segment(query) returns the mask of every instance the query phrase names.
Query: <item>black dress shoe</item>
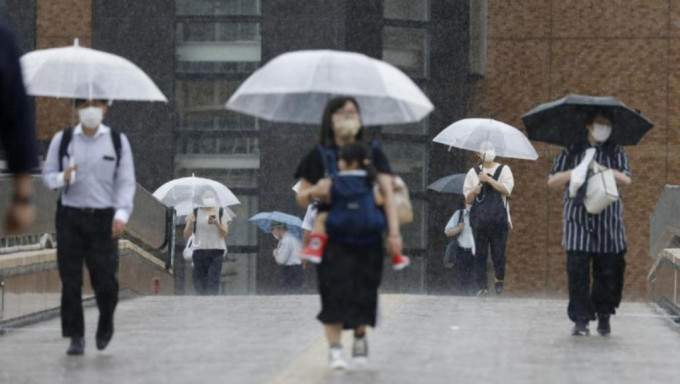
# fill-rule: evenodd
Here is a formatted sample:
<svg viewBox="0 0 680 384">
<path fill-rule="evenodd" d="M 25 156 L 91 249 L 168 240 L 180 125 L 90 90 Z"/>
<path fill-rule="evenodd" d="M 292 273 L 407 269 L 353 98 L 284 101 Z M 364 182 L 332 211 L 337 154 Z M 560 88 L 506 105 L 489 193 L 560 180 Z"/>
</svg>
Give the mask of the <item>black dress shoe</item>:
<svg viewBox="0 0 680 384">
<path fill-rule="evenodd" d="M 572 336 L 589 336 L 590 332 L 588 326 L 588 322 L 586 321 L 577 321 L 574 326 L 572 330 Z"/>
<path fill-rule="evenodd" d="M 496 294 L 500 295 L 501 294 L 502 294 L 504 287 L 504 282 L 502 281 L 496 281 L 494 286 Z"/>
<path fill-rule="evenodd" d="M 75 337 L 71 338 L 71 343 L 66 353 L 68 355 L 75 356 L 84 354 L 85 342 L 84 338 L 82 337 Z"/>
<path fill-rule="evenodd" d="M 610 315 L 598 315 L 598 323 L 597 332 L 602 336 L 606 336 L 610 334 L 611 332 L 610 319 Z"/>
<path fill-rule="evenodd" d="M 101 335 L 98 331 L 96 339 L 96 345 L 97 349 L 101 351 L 105 349 L 108 345 L 113 335 L 113 330 L 101 333 Z"/>
</svg>

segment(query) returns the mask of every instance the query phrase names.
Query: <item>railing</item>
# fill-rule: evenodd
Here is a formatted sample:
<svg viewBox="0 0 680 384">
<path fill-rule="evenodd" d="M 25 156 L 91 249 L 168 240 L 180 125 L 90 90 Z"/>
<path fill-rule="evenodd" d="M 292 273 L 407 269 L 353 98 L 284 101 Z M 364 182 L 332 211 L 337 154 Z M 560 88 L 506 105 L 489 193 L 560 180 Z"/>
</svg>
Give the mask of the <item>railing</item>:
<svg viewBox="0 0 680 384">
<path fill-rule="evenodd" d="M 136 244 L 150 251 L 169 267 L 172 259 L 171 255 L 174 241 L 172 236 L 173 226 L 173 212 L 157 200 L 147 191 L 138 184 L 134 202 L 134 210 L 129 220 L 126 230 L 126 236 L 134 239 Z M 20 239 L 55 233 L 55 216 L 58 196 L 58 192 L 49 190 L 44 187 L 39 177 L 35 176 L 33 181 L 34 185 L 34 198 L 36 205 L 36 219 L 35 224 L 15 238 L 14 242 L 20 245 L 25 246 Z M 4 219 L 11 202 L 12 194 L 12 178 L 8 175 L 0 175 L 0 219 Z M 0 239 L 4 240 L 5 248 L 12 244 L 12 239 L 8 239 L 3 227 L 0 224 Z M 164 249 L 168 252 L 158 252 Z"/>
<path fill-rule="evenodd" d="M 680 186 L 667 185 L 652 215 L 650 223 L 650 240 L 649 255 L 656 260 L 648 276 L 648 281 L 650 289 L 650 300 L 680 317 Z"/>
</svg>

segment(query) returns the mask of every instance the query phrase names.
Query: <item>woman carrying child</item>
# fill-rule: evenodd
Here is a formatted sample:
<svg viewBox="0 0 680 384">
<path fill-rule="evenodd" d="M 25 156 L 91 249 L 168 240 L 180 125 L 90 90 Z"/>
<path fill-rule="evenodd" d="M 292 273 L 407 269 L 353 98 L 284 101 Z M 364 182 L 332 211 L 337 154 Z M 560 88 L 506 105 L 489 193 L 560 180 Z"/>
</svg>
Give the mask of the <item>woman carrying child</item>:
<svg viewBox="0 0 680 384">
<path fill-rule="evenodd" d="M 375 326 L 378 301 L 378 289 L 381 283 L 385 244 L 397 267 L 408 264 L 408 259 L 401 256 L 402 242 L 394 197 L 393 175 L 388 161 L 382 150 L 375 144 L 368 148 L 360 146 L 342 153 L 344 159 L 338 163 L 338 150 L 346 145 L 363 141 L 363 135 L 358 104 L 353 98 L 343 97 L 330 100 L 323 114 L 319 145 L 307 154 L 298 167 L 295 176 L 300 182 L 300 189 L 297 195 L 298 203 L 304 208 L 313 201 L 330 201 L 331 205 L 321 204 L 318 212 L 328 211 L 328 239 L 321 233 L 314 234 L 311 243 L 316 243 L 322 254 L 317 274 L 322 306 L 318 319 L 324 324 L 326 336 L 330 346 L 329 359 L 331 369 L 343 369 L 347 367 L 340 342 L 342 329 L 354 329 L 353 357 L 358 363 L 367 359 L 366 326 Z M 358 196 L 366 197 L 366 188 L 370 191 L 370 199 L 361 200 L 376 205 L 370 174 L 370 168 L 375 169 L 375 181 L 378 185 L 383 204 L 380 214 L 384 219 L 384 229 L 361 234 L 347 235 L 333 217 L 333 197 L 343 200 L 339 186 L 357 186 Z M 358 168 L 339 176 L 338 165 L 348 171 L 350 167 Z M 331 194 L 332 186 L 336 187 Z M 357 241 L 363 244 L 352 244 Z"/>
</svg>

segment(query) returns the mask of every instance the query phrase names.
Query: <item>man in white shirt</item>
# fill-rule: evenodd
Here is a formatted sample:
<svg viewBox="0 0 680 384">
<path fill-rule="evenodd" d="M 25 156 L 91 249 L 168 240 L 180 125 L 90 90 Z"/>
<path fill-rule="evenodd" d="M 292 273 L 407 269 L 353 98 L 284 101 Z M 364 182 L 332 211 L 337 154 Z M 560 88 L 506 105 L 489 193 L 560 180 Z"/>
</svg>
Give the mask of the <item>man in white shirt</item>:
<svg viewBox="0 0 680 384">
<path fill-rule="evenodd" d="M 277 247 L 273 253 L 275 259 L 282 269 L 284 291 L 289 292 L 296 291 L 302 287 L 304 283 L 304 272 L 302 266 L 302 261 L 300 253 L 302 246 L 300 240 L 291 233 L 284 224 L 278 223 L 272 223 L 273 235 L 279 242 Z"/>
<path fill-rule="evenodd" d="M 504 280 L 506 259 L 505 255 L 508 232 L 512 225 L 507 198 L 511 195 L 514 185 L 514 179 L 510 168 L 506 165 L 495 162 L 496 152 L 491 142 L 483 142 L 478 153 L 482 164 L 471 169 L 466 176 L 463 189 L 467 204 L 471 204 L 470 216 L 476 250 L 475 259 L 475 272 L 478 288 L 477 295 L 483 295 L 487 293 L 487 279 L 486 264 L 490 250 L 495 272 L 495 282 L 494 287 L 497 294 L 501 294 L 504 287 Z"/>
<path fill-rule="evenodd" d="M 71 343 L 67 351 L 68 355 L 83 355 L 85 346 L 82 289 L 83 263 L 87 264 L 100 313 L 96 337 L 96 345 L 99 350 L 105 349 L 114 334 L 113 317 L 118 298 L 118 283 L 116 274 L 118 266 L 118 240 L 124 232 L 127 221 L 132 212 L 136 186 L 133 159 L 130 145 L 125 135 L 114 130 L 101 123 L 107 110 L 107 102 L 100 100 L 75 100 L 80 122 L 77 126 L 57 133 L 50 144 L 43 170 L 43 182 L 48 188 L 61 191 L 56 220 L 57 240 L 57 259 L 62 286 L 61 313 L 63 336 L 71 338 Z"/>
</svg>

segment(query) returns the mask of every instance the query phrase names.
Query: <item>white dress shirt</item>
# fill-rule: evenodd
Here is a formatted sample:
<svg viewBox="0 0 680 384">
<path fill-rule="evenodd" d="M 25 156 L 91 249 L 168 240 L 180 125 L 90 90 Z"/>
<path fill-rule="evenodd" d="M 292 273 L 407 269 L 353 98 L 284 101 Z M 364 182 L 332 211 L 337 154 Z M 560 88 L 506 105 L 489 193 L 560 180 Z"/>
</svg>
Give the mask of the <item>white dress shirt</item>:
<svg viewBox="0 0 680 384">
<path fill-rule="evenodd" d="M 470 225 L 469 209 L 463 210 L 464 214 L 463 222 L 464 224 L 464 228 L 462 232 L 458 235 L 457 240 L 460 247 L 473 250 L 475 245 L 473 235 L 472 229 Z M 460 210 L 457 210 L 452 216 L 449 221 L 445 227 L 445 233 L 451 229 L 456 228 L 459 224 L 459 214 Z"/>
<path fill-rule="evenodd" d="M 116 169 L 116 155 L 109 127 L 101 124 L 96 133 L 92 138 L 85 136 L 81 124 L 75 127 L 71 141 L 67 149 L 69 158 L 58 159 L 61 140 L 63 131 L 56 134 L 51 141 L 43 169 L 43 181 L 47 188 L 55 190 L 62 189 L 61 201 L 63 206 L 78 208 L 106 209 L 111 208 L 115 209 L 115 219 L 127 223 L 133 209 L 133 201 L 136 188 L 135 173 L 132 153 L 129 141 L 125 135 L 121 133 L 121 157 L 119 165 Z M 78 166 L 75 177 L 70 184 L 68 191 L 63 190 L 66 185 L 64 178 L 64 172 L 59 172 L 59 161 L 61 161 L 65 171 L 70 162 Z"/>
<path fill-rule="evenodd" d="M 278 244 L 276 255 L 276 262 L 280 265 L 288 266 L 301 264 L 301 258 L 300 253 L 302 246 L 301 241 L 289 232 L 287 230 L 282 237 Z"/>
</svg>

